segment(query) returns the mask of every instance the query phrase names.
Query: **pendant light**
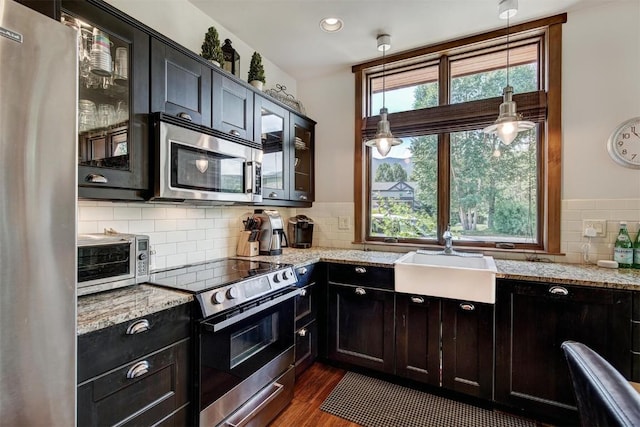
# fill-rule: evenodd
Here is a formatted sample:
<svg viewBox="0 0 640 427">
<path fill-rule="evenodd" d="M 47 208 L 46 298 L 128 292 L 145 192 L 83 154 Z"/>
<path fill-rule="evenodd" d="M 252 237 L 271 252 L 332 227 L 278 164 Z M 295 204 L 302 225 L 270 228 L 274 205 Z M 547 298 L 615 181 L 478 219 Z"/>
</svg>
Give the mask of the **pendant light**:
<svg viewBox="0 0 640 427">
<path fill-rule="evenodd" d="M 507 64 L 506 71 L 507 83 L 503 90 L 503 101 L 499 108 L 499 115 L 494 124 L 483 129 L 484 133 L 497 136 L 505 145 L 509 145 L 516 137 L 519 132 L 531 129 L 535 126 L 534 122 L 522 120 L 522 115 L 517 113 L 516 103 L 512 100 L 513 92 L 513 87 L 509 85 L 509 19 L 517 13 L 518 7 L 518 0 L 500 0 L 499 5 L 499 18 L 507 20 Z"/>
<path fill-rule="evenodd" d="M 399 145 L 403 142 L 399 139 L 394 137 L 390 130 L 390 124 L 387 118 L 388 111 L 385 105 L 385 53 L 390 47 L 390 36 L 386 34 L 377 35 L 377 49 L 383 52 L 382 89 L 382 107 L 380 110 L 380 120 L 377 125 L 377 131 L 373 138 L 366 141 L 364 145 L 371 147 L 375 147 L 381 156 L 384 157 L 388 154 L 393 146 Z"/>
</svg>

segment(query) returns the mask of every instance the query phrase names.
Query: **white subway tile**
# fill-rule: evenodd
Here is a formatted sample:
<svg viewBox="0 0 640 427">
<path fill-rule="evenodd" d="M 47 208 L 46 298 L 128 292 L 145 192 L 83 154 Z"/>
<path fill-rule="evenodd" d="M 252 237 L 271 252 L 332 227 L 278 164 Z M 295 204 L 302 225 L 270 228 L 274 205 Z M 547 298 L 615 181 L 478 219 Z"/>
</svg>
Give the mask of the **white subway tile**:
<svg viewBox="0 0 640 427">
<path fill-rule="evenodd" d="M 221 218 L 222 216 L 222 212 L 221 208 L 207 208 L 205 211 L 205 217 L 208 218 L 214 218 L 212 219 Z"/>
<path fill-rule="evenodd" d="M 214 228 L 215 224 L 215 220 L 213 219 L 197 219 L 196 222 L 196 229 L 203 230 L 211 228 Z"/>
<path fill-rule="evenodd" d="M 567 200 L 567 209 L 576 210 L 582 210 L 595 209 L 596 205 L 595 200 L 588 200 L 574 199 L 572 200 Z"/>
<path fill-rule="evenodd" d="M 98 222 L 96 221 L 78 221 L 77 229 L 77 233 L 79 234 L 92 233 L 98 233 Z"/>
<path fill-rule="evenodd" d="M 194 219 L 198 219 L 205 218 L 205 209 L 201 208 L 193 207 L 194 208 L 187 209 L 186 212 L 186 218 Z"/>
<path fill-rule="evenodd" d="M 103 232 L 104 229 L 110 229 L 114 230 L 119 233 L 129 233 L 129 222 L 125 220 L 119 221 L 112 220 L 108 221 L 98 221 L 98 232 Z"/>
<path fill-rule="evenodd" d="M 179 219 L 186 218 L 187 215 L 186 212 L 187 209 L 183 207 L 169 207 L 171 208 L 167 208 L 167 219 Z"/>
<path fill-rule="evenodd" d="M 84 206 L 80 206 L 78 209 L 78 220 L 114 220 L 114 211 L 112 207 Z"/>
<path fill-rule="evenodd" d="M 176 220 L 174 219 L 169 219 L 165 220 L 155 220 L 155 230 L 158 231 L 174 231 L 177 229 Z"/>
<path fill-rule="evenodd" d="M 167 212 L 166 214 L 167 209 L 164 207 L 150 207 L 141 209 L 142 219 L 167 219 Z"/>
<path fill-rule="evenodd" d="M 197 246 L 196 242 L 191 242 L 187 241 L 185 242 L 178 242 L 176 245 L 176 249 L 177 253 L 188 253 L 196 251 L 197 247 Z"/>
<path fill-rule="evenodd" d="M 148 232 L 147 235 L 149 236 L 151 245 L 157 244 L 161 244 L 166 243 L 166 232 Z"/>
<path fill-rule="evenodd" d="M 124 207 L 115 207 L 113 210 L 113 218 L 116 220 L 139 220 L 142 218 L 141 214 L 142 208 Z"/>
<path fill-rule="evenodd" d="M 191 252 L 187 253 L 187 262 L 190 264 L 195 263 L 202 262 L 206 261 L 206 254 L 205 250 L 200 252 Z"/>
<path fill-rule="evenodd" d="M 186 231 L 169 231 L 167 232 L 166 233 L 166 241 L 167 243 L 174 242 L 183 242 L 187 240 L 187 235 Z"/>
<path fill-rule="evenodd" d="M 139 220 L 135 221 L 129 221 L 129 233 L 144 233 L 153 232 L 155 229 L 155 222 L 152 220 Z"/>
<path fill-rule="evenodd" d="M 174 254 L 176 255 L 171 255 L 166 257 L 166 268 L 182 266 L 187 264 L 187 254 Z"/>
<path fill-rule="evenodd" d="M 203 240 L 199 240 L 195 243 L 197 243 L 197 250 L 200 251 L 204 251 L 214 249 L 214 243 L 213 239 L 207 239 Z"/>
<path fill-rule="evenodd" d="M 186 219 L 182 218 L 184 219 L 177 219 L 176 222 L 176 229 L 179 230 L 191 230 L 196 229 L 197 221 L 194 219 Z"/>
<path fill-rule="evenodd" d="M 154 247 L 157 256 L 166 256 L 175 255 L 177 252 L 176 247 L 176 243 L 166 243 L 164 244 L 155 244 Z"/>
<path fill-rule="evenodd" d="M 187 236 L 186 240 L 193 241 L 197 241 L 206 239 L 206 233 L 202 230 L 198 229 L 200 230 L 191 230 L 187 231 Z"/>
</svg>

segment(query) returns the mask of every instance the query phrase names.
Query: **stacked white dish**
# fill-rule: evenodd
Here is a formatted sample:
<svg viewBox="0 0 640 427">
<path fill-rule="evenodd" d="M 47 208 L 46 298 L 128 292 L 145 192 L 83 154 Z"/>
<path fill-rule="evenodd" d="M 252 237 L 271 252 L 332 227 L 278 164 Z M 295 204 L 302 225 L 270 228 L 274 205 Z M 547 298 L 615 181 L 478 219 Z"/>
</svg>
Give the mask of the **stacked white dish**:
<svg viewBox="0 0 640 427">
<path fill-rule="evenodd" d="M 93 39 L 90 56 L 91 72 L 100 76 L 107 77 L 111 76 L 112 71 L 111 44 L 108 35 L 95 27 L 93 33 Z"/>
</svg>

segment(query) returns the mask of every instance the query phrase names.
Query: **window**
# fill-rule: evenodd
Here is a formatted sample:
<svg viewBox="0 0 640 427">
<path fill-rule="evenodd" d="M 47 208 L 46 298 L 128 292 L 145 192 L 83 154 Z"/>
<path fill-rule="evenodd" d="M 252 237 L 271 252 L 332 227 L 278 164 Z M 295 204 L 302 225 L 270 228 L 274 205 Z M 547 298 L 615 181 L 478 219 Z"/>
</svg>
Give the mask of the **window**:
<svg viewBox="0 0 640 427">
<path fill-rule="evenodd" d="M 447 226 L 451 227 L 456 245 L 532 250 L 559 254 L 560 168 L 560 116 L 561 24 L 566 22 L 566 14 L 518 25 L 510 36 L 507 73 L 507 48 L 503 30 L 386 57 L 384 102 L 388 109 L 392 132 L 404 142 L 382 159 L 375 149 L 365 148 L 363 141 L 374 134 L 382 101 L 382 61 L 374 61 L 353 67 L 357 87 L 356 125 L 363 133 L 356 143 L 356 179 L 356 241 L 410 244 L 443 244 L 442 234 Z M 505 145 L 495 138 L 484 134 L 482 129 L 495 121 L 508 77 L 519 113 L 536 124 L 533 129 L 520 133 L 513 143 Z"/>
</svg>

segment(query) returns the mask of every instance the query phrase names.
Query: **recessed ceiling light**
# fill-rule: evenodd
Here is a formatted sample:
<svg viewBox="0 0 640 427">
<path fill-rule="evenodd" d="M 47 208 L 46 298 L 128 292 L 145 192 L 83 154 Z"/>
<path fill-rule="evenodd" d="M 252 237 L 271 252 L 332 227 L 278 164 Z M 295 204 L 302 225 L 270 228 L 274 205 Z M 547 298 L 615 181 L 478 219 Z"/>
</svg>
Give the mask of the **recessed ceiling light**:
<svg viewBox="0 0 640 427">
<path fill-rule="evenodd" d="M 332 17 L 321 19 L 320 24 L 321 29 L 327 32 L 336 32 L 340 31 L 343 27 L 343 22 L 340 18 Z"/>
</svg>

